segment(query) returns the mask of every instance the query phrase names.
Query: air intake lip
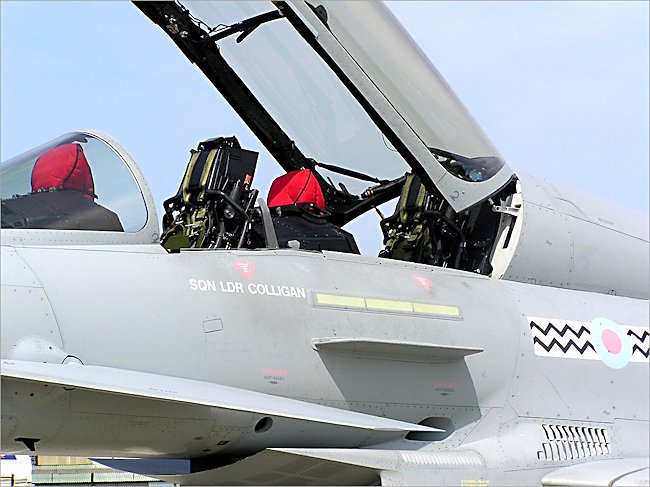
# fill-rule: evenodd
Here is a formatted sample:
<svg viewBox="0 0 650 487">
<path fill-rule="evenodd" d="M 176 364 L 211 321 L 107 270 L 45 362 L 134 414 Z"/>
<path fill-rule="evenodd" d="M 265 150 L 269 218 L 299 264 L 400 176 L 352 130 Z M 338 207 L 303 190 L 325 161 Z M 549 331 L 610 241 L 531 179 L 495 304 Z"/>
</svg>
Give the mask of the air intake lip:
<svg viewBox="0 0 650 487">
<path fill-rule="evenodd" d="M 415 431 L 410 432 L 404 437 L 408 440 L 419 441 L 440 441 L 445 439 L 452 435 L 455 430 L 452 420 L 447 417 L 428 417 L 417 423 L 420 425 L 435 428 L 442 431 L 429 432 Z"/>
</svg>

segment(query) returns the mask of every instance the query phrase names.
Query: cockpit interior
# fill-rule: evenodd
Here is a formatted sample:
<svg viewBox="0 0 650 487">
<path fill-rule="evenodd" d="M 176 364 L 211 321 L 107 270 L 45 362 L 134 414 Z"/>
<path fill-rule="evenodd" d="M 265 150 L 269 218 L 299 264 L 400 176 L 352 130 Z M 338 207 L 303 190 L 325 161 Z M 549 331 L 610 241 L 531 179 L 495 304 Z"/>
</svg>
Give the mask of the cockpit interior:
<svg viewBox="0 0 650 487">
<path fill-rule="evenodd" d="M 317 7 L 279 2 L 135 2 L 137 7 L 167 33 L 191 62 L 195 63 L 238 114 L 285 172 L 273 182 L 268 195 L 261 195 L 253 184 L 259 153 L 242 147 L 234 135 L 203 140 L 192 151 L 177 193 L 163 202 L 162 228 L 155 237 L 172 254 L 184 249 L 292 248 L 307 251 L 326 250 L 359 254 L 356 237 L 342 227 L 371 210 L 379 213 L 383 247 L 378 257 L 464 270 L 489 276 L 499 250 L 506 247 L 516 218 L 518 182 L 494 146 L 427 59 L 420 52 L 398 44 L 412 42 L 381 5 L 325 3 Z M 2 227 L 16 229 L 49 229 L 133 233 L 142 232 L 154 211 L 144 195 L 133 167 L 111 145 L 87 131 L 68 134 L 7 162 L 2 167 Z M 394 200 L 393 214 L 383 215 L 379 206 Z M 359 15 L 376 18 L 374 23 L 353 21 Z M 354 30 L 372 24 L 374 30 L 363 33 Z M 392 45 L 385 45 L 384 37 L 392 39 Z"/>
<path fill-rule="evenodd" d="M 356 213 L 360 207 L 373 208 L 367 201 L 390 198 L 396 202 L 394 213 L 380 220 L 384 246 L 380 257 L 469 270 L 483 274 L 491 273 L 490 251 L 495 243 L 502 215 L 494 211 L 494 199 L 459 215 L 455 213 L 440 195 L 424 186 L 419 178 L 411 171 L 392 180 L 383 180 L 327 163 L 328 172 L 344 174 L 371 184 L 359 194 L 353 196 L 342 183 L 338 189 L 321 175 L 316 160 L 308 167 L 290 171 L 274 180 L 267 195 L 260 195 L 253 183 L 259 154 L 241 147 L 236 137 L 219 137 L 204 141 L 190 151 L 190 159 L 176 195 L 165 201 L 160 242 L 171 254 L 186 249 L 272 249 L 289 248 L 310 251 L 326 250 L 360 254 L 354 235 L 342 228 L 350 213 Z M 111 232 L 137 232 L 144 226 L 148 212 L 143 194 L 128 164 L 109 144 L 89 133 L 76 132 L 63 136 L 2 164 L 2 228 L 16 229 L 67 230 Z M 335 210 L 330 209 L 325 194 L 336 191 L 339 198 Z M 497 198 L 502 204 L 515 189 L 505 188 Z"/>
</svg>

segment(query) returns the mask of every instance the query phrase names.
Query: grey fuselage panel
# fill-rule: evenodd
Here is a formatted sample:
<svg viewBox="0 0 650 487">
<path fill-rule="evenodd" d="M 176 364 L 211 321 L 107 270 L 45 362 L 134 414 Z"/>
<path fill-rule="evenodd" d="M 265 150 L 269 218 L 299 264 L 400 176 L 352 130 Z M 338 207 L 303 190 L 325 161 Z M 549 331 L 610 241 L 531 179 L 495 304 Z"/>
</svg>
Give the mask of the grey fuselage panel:
<svg viewBox="0 0 650 487">
<path fill-rule="evenodd" d="M 156 245 L 131 247 L 3 247 L 3 261 L 18 254 L 37 277 L 55 315 L 65 356 L 73 356 L 88 365 L 99 365 L 212 382 L 417 423 L 428 417 L 450 417 L 457 432 L 438 446 L 447 447 L 496 435 L 500 425 L 482 421 L 490 410 L 512 409 L 518 417 L 590 424 L 595 421 L 612 427 L 616 418 L 648 425 L 647 391 L 648 317 L 647 301 L 509 282 L 461 272 L 408 263 L 339 253 L 284 250 L 223 251 L 203 250 L 169 254 Z M 313 341 L 332 337 L 424 343 L 483 351 L 448 361 L 430 363 L 407 359 L 385 360 L 314 350 Z M 18 344 L 27 337 L 48 332 L 23 323 L 17 310 L 26 304 L 8 298 L 15 288 L 3 277 L 3 335 L 2 358 L 61 362 L 62 357 L 39 352 L 38 344 Z M 87 403 L 71 410 L 57 409 L 58 425 L 38 444 L 43 454 L 71 450 L 57 441 L 72 437 L 71 428 L 92 428 L 92 421 L 77 421 L 101 412 L 101 405 Z M 599 354 L 593 320 L 599 316 L 609 319 L 634 349 L 622 367 Z M 142 455 L 159 450 L 151 445 L 136 451 L 116 433 L 108 446 L 100 436 L 83 444 L 87 455 Z M 19 422 L 3 436 L 2 447 L 7 452 L 24 448 L 13 441 L 25 425 Z M 188 445 L 186 456 L 200 455 L 210 438 Z M 647 446 L 633 441 L 626 448 L 647 453 Z M 420 442 L 403 440 L 403 449 L 419 448 Z M 30 415 L 48 415 L 48 410 L 31 409 Z M 471 424 L 486 424 L 468 436 Z M 607 391 L 595 395 L 590 390 Z"/>
<path fill-rule="evenodd" d="M 508 224 L 502 227 L 503 233 L 511 232 L 508 238 L 502 237 L 494 251 L 496 255 L 503 254 L 503 258 L 492 260 L 495 267 L 493 277 L 526 283 L 606 294 L 647 299 L 650 295 L 650 280 L 648 271 L 650 248 L 648 242 L 648 220 L 635 212 L 593 196 L 566 188 L 546 180 L 526 175 L 519 175 L 520 193 L 514 195 L 518 202 L 508 209 L 512 214 L 505 213 L 501 219 Z"/>
</svg>

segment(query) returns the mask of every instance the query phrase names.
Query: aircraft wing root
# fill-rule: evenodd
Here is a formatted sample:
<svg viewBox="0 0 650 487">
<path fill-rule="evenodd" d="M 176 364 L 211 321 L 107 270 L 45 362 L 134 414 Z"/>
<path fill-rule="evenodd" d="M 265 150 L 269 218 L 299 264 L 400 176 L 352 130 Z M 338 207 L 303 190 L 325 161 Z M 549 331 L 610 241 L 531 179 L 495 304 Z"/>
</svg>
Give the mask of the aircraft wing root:
<svg viewBox="0 0 650 487">
<path fill-rule="evenodd" d="M 307 402 L 214 383 L 137 371 L 102 366 L 42 363 L 11 360 L 2 360 L 1 372 L 3 380 L 15 380 L 36 382 L 69 388 L 75 388 L 103 393 L 122 395 L 153 400 L 206 406 L 240 412 L 265 415 L 376 432 L 395 433 L 399 435 L 413 431 L 432 432 L 440 431 L 435 428 L 311 403 Z"/>
</svg>

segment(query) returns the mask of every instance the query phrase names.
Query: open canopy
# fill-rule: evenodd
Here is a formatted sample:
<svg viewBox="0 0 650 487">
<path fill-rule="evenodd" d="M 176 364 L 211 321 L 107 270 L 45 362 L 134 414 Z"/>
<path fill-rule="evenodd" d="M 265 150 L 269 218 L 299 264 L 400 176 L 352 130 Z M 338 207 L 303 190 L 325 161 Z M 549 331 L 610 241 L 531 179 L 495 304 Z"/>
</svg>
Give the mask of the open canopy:
<svg viewBox="0 0 650 487">
<path fill-rule="evenodd" d="M 343 223 L 374 206 L 399 194 L 399 184 L 404 173 L 413 169 L 429 187 L 435 186 L 456 211 L 461 211 L 484 200 L 507 184 L 512 178 L 512 173 L 490 141 L 429 61 L 384 6 L 375 2 L 328 2 L 315 6 L 305 2 L 199 2 L 178 3 L 136 2 L 137 6 L 169 34 L 191 61 L 195 62 L 287 171 L 307 167 L 315 168 L 323 183 L 327 202 L 338 222 Z M 370 184 L 376 185 L 375 191 L 359 197 Z"/>
</svg>

